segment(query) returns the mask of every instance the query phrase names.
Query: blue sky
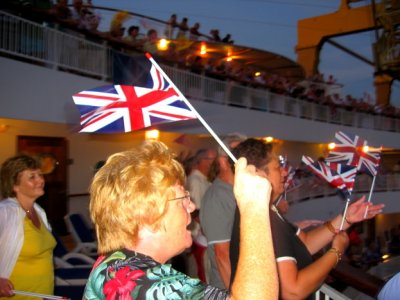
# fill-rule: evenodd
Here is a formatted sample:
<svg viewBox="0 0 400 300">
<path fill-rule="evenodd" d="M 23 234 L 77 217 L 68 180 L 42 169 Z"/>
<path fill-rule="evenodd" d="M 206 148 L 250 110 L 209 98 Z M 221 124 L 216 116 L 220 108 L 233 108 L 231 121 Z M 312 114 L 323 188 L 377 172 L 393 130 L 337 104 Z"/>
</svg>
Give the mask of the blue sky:
<svg viewBox="0 0 400 300">
<path fill-rule="evenodd" d="M 94 5 L 121 9 L 165 20 L 169 18 L 172 13 L 176 13 L 179 21 L 184 17 L 188 17 L 190 26 L 197 22 L 201 24 L 200 32 L 207 33 L 212 29 L 219 29 L 221 38 L 227 33 L 231 34 L 236 44 L 252 47 L 278 53 L 296 61 L 295 49 L 297 42 L 297 20 L 334 12 L 340 7 L 340 0 L 243 0 L 204 0 L 200 1 L 188 0 L 115 0 L 111 1 L 103 0 L 93 0 Z M 343 93 L 352 95 L 356 97 L 362 97 L 365 92 L 375 96 L 373 81 L 373 68 L 326 43 L 322 48 L 319 71 L 327 75 L 331 74 L 344 86 Z M 374 40 L 374 32 L 367 32 L 335 39 L 339 43 L 372 60 L 371 44 Z M 393 85 L 391 101 L 393 105 L 400 106 L 400 84 L 397 80 Z M 367 5 L 371 1 L 361 1 L 356 5 Z M 104 21 L 109 16 L 103 16 Z"/>
</svg>

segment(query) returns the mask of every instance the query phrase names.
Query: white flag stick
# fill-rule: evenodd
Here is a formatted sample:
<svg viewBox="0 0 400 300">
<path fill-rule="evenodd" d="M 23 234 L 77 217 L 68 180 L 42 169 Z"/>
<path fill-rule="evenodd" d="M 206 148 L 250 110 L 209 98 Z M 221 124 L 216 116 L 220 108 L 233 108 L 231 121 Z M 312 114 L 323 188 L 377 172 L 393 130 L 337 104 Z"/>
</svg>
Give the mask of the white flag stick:
<svg viewBox="0 0 400 300">
<path fill-rule="evenodd" d="M 274 203 L 275 207 L 277 207 L 282 199 L 284 198 L 284 194 L 280 194 L 280 195 L 276 201 Z M 286 200 L 286 197 L 285 198 Z"/>
<path fill-rule="evenodd" d="M 171 86 L 175 88 L 179 95 L 184 100 L 187 105 L 194 113 L 203 125 L 209 132 L 214 138 L 226 153 L 232 160 L 232 161 L 236 163 L 237 159 L 235 158 L 231 152 L 222 141 L 215 133 L 212 129 L 191 104 L 177 87 L 152 57 L 149 53 L 146 53 L 146 56 L 151 62 L 158 70 L 167 80 Z"/>
<path fill-rule="evenodd" d="M 347 198 L 345 207 L 342 218 L 341 223 L 339 230 L 340 231 L 342 231 L 344 224 L 345 219 L 346 217 L 348 206 L 349 206 L 350 198 Z"/>
<path fill-rule="evenodd" d="M 23 295 L 37 298 L 48 299 L 60 299 L 65 300 L 70 299 L 66 297 L 56 296 L 44 294 L 29 292 L 16 290 L 12 290 L 13 293 L 17 295 Z"/>
<path fill-rule="evenodd" d="M 376 176 L 377 175 L 373 176 L 373 180 L 371 186 L 369 195 L 368 200 L 367 202 L 370 203 L 371 201 L 373 191 L 375 183 Z M 368 207 L 367 205 L 364 215 L 364 219 L 365 219 L 368 213 Z"/>
</svg>

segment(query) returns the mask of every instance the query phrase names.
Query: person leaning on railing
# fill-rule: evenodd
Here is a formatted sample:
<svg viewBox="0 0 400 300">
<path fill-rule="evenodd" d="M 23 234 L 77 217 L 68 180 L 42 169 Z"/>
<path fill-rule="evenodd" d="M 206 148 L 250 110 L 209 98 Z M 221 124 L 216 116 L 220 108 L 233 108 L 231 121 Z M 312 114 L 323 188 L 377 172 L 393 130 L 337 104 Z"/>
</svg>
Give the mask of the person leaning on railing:
<svg viewBox="0 0 400 300">
<path fill-rule="evenodd" d="M 365 202 L 365 195 L 349 206 L 344 222 L 344 227 L 340 230 L 342 219 L 340 214 L 333 219 L 314 229 L 304 232 L 287 221 L 279 212 L 275 206 L 271 205 L 271 222 L 276 260 L 278 270 L 280 287 L 280 299 L 314 299 L 314 292 L 323 284 L 329 273 L 340 261 L 349 243 L 349 239 L 345 230 L 355 223 L 372 218 L 382 211 L 384 204 L 375 205 Z M 257 174 L 263 174 L 272 185 L 272 199 L 276 199 L 284 190 L 284 186 L 286 171 L 280 167 L 278 160 L 264 140 L 248 139 L 237 146 L 232 152 L 234 156 L 244 157 L 259 170 Z M 234 278 L 238 254 L 242 255 L 238 247 L 242 242 L 242 235 L 237 234 L 242 222 L 240 216 L 236 213 L 232 233 L 230 248 L 231 270 L 232 270 L 231 279 Z M 331 242 L 331 248 L 317 260 L 313 261 L 313 255 Z M 366 218 L 363 216 L 368 206 L 368 213 Z"/>
</svg>

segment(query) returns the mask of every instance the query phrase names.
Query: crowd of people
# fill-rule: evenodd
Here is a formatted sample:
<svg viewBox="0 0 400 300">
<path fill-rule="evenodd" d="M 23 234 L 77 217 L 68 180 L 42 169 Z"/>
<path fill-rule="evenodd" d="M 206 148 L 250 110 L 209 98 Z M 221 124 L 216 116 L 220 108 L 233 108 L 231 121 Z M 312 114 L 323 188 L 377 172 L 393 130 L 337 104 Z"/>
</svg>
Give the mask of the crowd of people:
<svg viewBox="0 0 400 300">
<path fill-rule="evenodd" d="M 235 164 L 222 148 L 204 148 L 182 161 L 161 142 L 146 141 L 132 149 L 111 155 L 97 170 L 90 187 L 90 214 L 97 236 L 99 257 L 86 284 L 84 299 L 116 298 L 130 295 L 137 299 L 164 299 L 173 297 L 195 299 L 263 299 L 292 298 L 313 299 L 313 293 L 323 284 L 329 273 L 349 251 L 348 246 L 351 240 L 347 232 L 355 224 L 374 217 L 382 211 L 384 205 L 368 203 L 362 197 L 350 205 L 344 220 L 341 214 L 332 219 L 316 224 L 309 231 L 289 222 L 275 203 L 283 194 L 287 171 L 282 165 L 271 143 L 237 134 L 231 134 L 224 138 L 224 142 L 238 160 Z M 7 160 L 1 165 L 0 180 L 3 199 L 0 203 L 0 296 L 13 296 L 15 290 L 52 294 L 54 286 L 54 274 L 52 254 L 55 244 L 45 213 L 34 201 L 44 194 L 44 182 L 39 163 L 30 156 L 18 155 Z M 186 261 L 183 266 L 178 266 L 174 257 L 184 255 Z M 363 217 L 367 206 L 369 215 Z"/>
<path fill-rule="evenodd" d="M 94 8 L 91 0 L 85 3 L 81 0 L 72 0 L 72 6 L 69 6 L 69 0 L 57 0 L 53 6 L 49 0 L 47 5 L 41 5 L 47 9 L 42 9 L 56 21 L 70 28 L 74 28 L 85 34 L 87 38 L 99 41 L 98 39 L 107 40 L 110 46 L 129 55 L 145 51 L 160 59 L 162 62 L 190 70 L 195 73 L 217 79 L 236 82 L 243 85 L 258 88 L 263 88 L 277 94 L 291 97 L 318 104 L 330 106 L 331 116 L 335 116 L 338 108 L 344 109 L 348 111 L 360 112 L 396 118 L 400 117 L 399 109 L 389 104 L 375 104 L 370 95 L 366 95 L 360 98 L 356 98 L 350 95 L 343 96 L 340 92 L 331 91 L 340 86 L 331 74 L 325 79 L 323 74 L 317 74 L 301 82 L 294 82 L 285 77 L 256 70 L 252 67 L 222 60 L 216 60 L 212 58 L 207 60 L 190 52 L 186 41 L 197 41 L 201 39 L 209 42 L 224 43 L 234 43 L 229 32 L 224 38 L 220 37 L 218 29 L 212 29 L 208 35 L 200 32 L 200 23 L 196 22 L 190 27 L 188 18 L 184 17 L 179 21 L 176 14 L 172 14 L 169 19 L 165 21 L 165 28 L 162 33 L 155 28 L 146 29 L 143 33 L 140 25 L 132 25 L 125 29 L 124 22 L 133 17 L 126 12 L 122 11 L 115 13 L 110 22 L 109 31 L 104 32 L 98 30 L 101 18 Z M 159 51 L 158 42 L 162 36 L 172 40 L 167 49 Z"/>
<path fill-rule="evenodd" d="M 280 292 L 283 298 L 300 297 L 313 299 L 312 293 L 323 283 L 331 269 L 342 259 L 349 259 L 347 248 L 350 242 L 348 236 L 342 234 L 356 223 L 364 220 L 364 215 L 366 204 L 365 197 L 361 197 L 350 206 L 343 229 L 339 234 L 339 229 L 342 218 L 340 214 L 331 220 L 305 220 L 296 224 L 291 224 L 284 217 L 285 212 L 280 205 L 272 205 L 270 214 L 273 239 L 280 283 Z M 206 255 L 210 263 L 208 279 L 210 284 L 222 288 L 229 288 L 234 276 L 238 259 L 240 242 L 239 227 L 240 220 L 232 187 L 234 183 L 234 174 L 230 160 L 222 149 L 217 149 L 217 155 L 207 177 L 210 181 L 209 186 L 200 203 L 200 225 L 207 241 L 208 246 Z M 282 196 L 285 179 L 287 172 L 280 165 L 271 145 L 259 140 L 247 139 L 241 135 L 230 135 L 224 141 L 236 157 L 245 157 L 248 162 L 263 170 L 272 186 L 271 202 L 276 202 Z M 191 171 L 192 158 L 183 161 L 189 176 L 195 169 Z M 371 207 L 373 216 L 382 211 L 382 204 Z M 314 260 L 315 255 L 321 257 Z M 203 173 L 202 178 L 207 178 Z"/>
<path fill-rule="evenodd" d="M 111 155 L 96 173 L 90 187 L 90 213 L 97 234 L 99 257 L 88 280 L 84 295 L 85 299 L 124 297 L 131 294 L 134 298 L 158 299 L 173 298 L 206 299 L 260 299 L 291 298 L 313 299 L 313 294 L 322 284 L 330 272 L 342 259 L 352 241 L 346 231 L 355 224 L 374 217 L 382 211 L 384 205 L 368 203 L 362 197 L 350 205 L 346 216 L 339 215 L 316 225 L 309 231 L 290 223 L 274 204 L 283 194 L 287 171 L 281 166 L 272 144 L 235 134 L 223 140 L 239 160 L 235 165 L 222 149 L 200 149 L 192 159 L 178 161 L 173 153 L 161 142 L 147 141 L 133 149 Z M 54 287 L 54 272 L 52 252 L 56 244 L 44 211 L 35 201 L 44 194 L 44 181 L 39 164 L 33 157 L 18 155 L 7 160 L 1 165 L 0 180 L 2 198 L 0 204 L 0 297 L 14 296 L 13 289 L 52 295 Z M 98 21 L 89 1 L 85 6 L 80 0 L 75 0 L 72 8 L 67 7 L 67 0 L 59 0 L 50 13 L 74 26 L 88 30 L 97 30 Z M 131 26 L 126 37 L 122 23 L 127 14 L 121 13 L 112 21 L 109 36 L 139 46 L 148 51 L 156 51 L 157 31 L 153 29 L 148 31 L 146 40 L 139 40 L 140 30 L 139 26 Z M 257 78 L 259 85 L 266 84 L 277 93 L 294 93 L 295 86 L 286 79 L 265 74 L 265 82 Z M 175 256 L 185 253 L 187 248 L 191 249 L 197 269 L 193 274 L 185 267 L 180 272 L 170 264 Z M 197 34 L 200 24 L 192 33 L 186 17 L 178 26 L 169 24 L 166 32 L 172 36 L 178 27 L 177 39 L 188 33 Z M 317 94 L 324 92 L 310 91 L 312 84 L 307 90 L 307 101 L 320 101 Z M 223 76 L 229 66 L 219 64 L 210 74 Z M 203 73 L 201 58 L 195 57 L 196 71 Z M 246 73 L 241 81 L 251 80 L 251 75 Z M 392 242 L 392 250 L 398 252 L 398 244 Z M 374 246 L 371 242 L 368 253 L 374 253 Z M 214 39 L 219 38 L 218 30 L 213 30 Z M 334 84 L 334 79 L 329 77 L 329 84 Z M 368 216 L 363 216 L 368 206 Z M 206 266 L 209 258 L 211 267 Z M 231 41 L 228 35 L 225 42 Z"/>
</svg>

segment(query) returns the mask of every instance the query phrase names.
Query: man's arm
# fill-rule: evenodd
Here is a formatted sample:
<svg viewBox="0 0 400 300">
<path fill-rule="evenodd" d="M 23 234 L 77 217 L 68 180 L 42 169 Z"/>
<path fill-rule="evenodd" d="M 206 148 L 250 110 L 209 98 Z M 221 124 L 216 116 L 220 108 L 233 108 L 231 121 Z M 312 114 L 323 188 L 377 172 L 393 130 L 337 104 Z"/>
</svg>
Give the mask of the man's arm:
<svg viewBox="0 0 400 300">
<path fill-rule="evenodd" d="M 271 185 L 267 179 L 257 176 L 255 166 L 247 166 L 247 162 L 245 158 L 240 158 L 236 163 L 234 191 L 241 216 L 240 233 L 240 251 L 237 272 L 232 286 L 231 299 L 278 299 L 278 281 L 269 216 L 269 205 L 271 193 Z M 260 285 L 260 278 L 264 279 Z"/>
<path fill-rule="evenodd" d="M 222 243 L 217 243 L 213 245 L 214 248 L 215 258 L 218 270 L 220 277 L 223 282 L 226 289 L 228 289 L 229 288 L 231 272 L 230 258 L 229 253 L 230 242 L 224 242 Z"/>
</svg>

